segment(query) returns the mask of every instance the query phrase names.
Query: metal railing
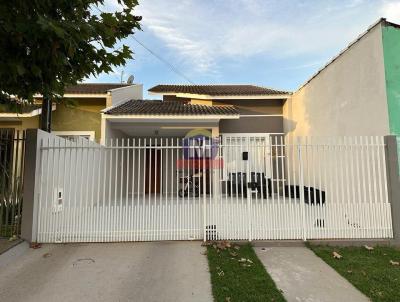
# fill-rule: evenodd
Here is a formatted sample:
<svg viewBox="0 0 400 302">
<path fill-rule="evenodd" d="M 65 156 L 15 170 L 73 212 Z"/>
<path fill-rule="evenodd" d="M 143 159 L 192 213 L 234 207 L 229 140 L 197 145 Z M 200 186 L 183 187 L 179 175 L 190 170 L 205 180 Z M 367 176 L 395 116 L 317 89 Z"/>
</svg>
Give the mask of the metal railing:
<svg viewBox="0 0 400 302">
<path fill-rule="evenodd" d="M 283 239 L 366 238 L 392 238 L 391 209 L 388 197 L 386 173 L 385 145 L 382 137 L 310 138 L 299 138 L 294 141 L 287 141 L 281 136 L 266 135 L 248 136 L 224 136 L 220 138 L 189 141 L 181 138 L 130 138 L 109 140 L 105 146 L 85 140 L 74 142 L 50 135 L 40 143 L 40 161 L 38 203 L 38 242 L 89 242 L 215 239 L 241 240 Z"/>
<path fill-rule="evenodd" d="M 0 129 L 0 237 L 17 237 L 20 233 L 22 207 L 23 183 L 25 144 L 26 134 L 24 130 L 4 129 Z"/>
</svg>

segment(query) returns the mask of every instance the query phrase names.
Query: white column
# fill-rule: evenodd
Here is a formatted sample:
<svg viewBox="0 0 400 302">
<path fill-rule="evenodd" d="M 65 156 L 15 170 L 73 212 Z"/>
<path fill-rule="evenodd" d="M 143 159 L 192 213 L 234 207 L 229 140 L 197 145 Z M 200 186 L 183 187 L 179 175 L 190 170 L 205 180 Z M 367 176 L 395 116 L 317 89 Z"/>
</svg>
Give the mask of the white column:
<svg viewBox="0 0 400 302">
<path fill-rule="evenodd" d="M 213 176 L 212 174 L 213 180 L 213 198 L 219 200 L 220 196 L 220 178 L 221 172 L 220 174 L 219 168 L 214 168 L 213 170 L 212 168 Z M 212 139 L 219 138 L 219 128 L 218 126 L 216 127 L 211 127 Z M 216 157 L 215 160 L 219 160 L 221 158 Z"/>
<path fill-rule="evenodd" d="M 106 120 L 105 116 L 103 112 L 101 115 L 101 138 L 100 143 L 101 145 L 105 145 L 106 132 L 106 128 L 107 118 Z"/>
</svg>

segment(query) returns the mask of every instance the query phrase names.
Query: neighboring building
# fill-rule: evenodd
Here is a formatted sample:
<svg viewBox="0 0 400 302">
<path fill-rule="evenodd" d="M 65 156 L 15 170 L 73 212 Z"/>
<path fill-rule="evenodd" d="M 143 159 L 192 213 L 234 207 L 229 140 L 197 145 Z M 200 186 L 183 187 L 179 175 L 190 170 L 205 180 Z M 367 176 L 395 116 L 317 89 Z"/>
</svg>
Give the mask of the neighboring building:
<svg viewBox="0 0 400 302">
<path fill-rule="evenodd" d="M 288 137 L 299 136 L 349 136 L 372 135 L 400 135 L 400 26 L 381 19 L 360 36 L 344 50 L 327 64 L 293 94 L 284 104 L 284 129 Z"/>
<path fill-rule="evenodd" d="M 31 128 L 38 128 L 40 119 L 41 109 L 41 104 L 36 104 L 26 105 L 22 106 L 13 104 L 0 104 L 0 128 L 9 128 L 17 130 L 23 130 Z M 55 105 L 53 105 L 53 112 L 55 109 Z"/>
<path fill-rule="evenodd" d="M 142 98 L 142 85 L 130 84 L 103 83 L 99 84 L 87 83 L 83 83 L 67 87 L 61 103 L 53 105 L 52 126 L 53 133 L 73 139 L 75 137 L 86 137 L 99 142 L 101 135 L 101 110 L 113 104 L 117 104 L 132 98 Z M 34 105 L 23 106 L 21 113 L 17 113 L 9 106 L 3 105 L 0 109 L 0 128 L 13 128 L 17 130 L 21 130 L 31 128 L 39 128 L 41 110 L 40 106 L 41 98 L 38 94 L 35 98 Z"/>
<path fill-rule="evenodd" d="M 290 94 L 289 92 L 251 85 L 193 85 L 189 86 L 181 85 L 159 85 L 149 89 L 150 93 L 163 96 L 164 101 L 168 101 L 172 99 L 182 102 L 188 101 L 192 104 L 217 105 L 232 105 L 236 107 L 240 115 L 239 121 L 221 121 L 219 127 L 221 133 L 283 133 L 282 105 Z"/>
</svg>

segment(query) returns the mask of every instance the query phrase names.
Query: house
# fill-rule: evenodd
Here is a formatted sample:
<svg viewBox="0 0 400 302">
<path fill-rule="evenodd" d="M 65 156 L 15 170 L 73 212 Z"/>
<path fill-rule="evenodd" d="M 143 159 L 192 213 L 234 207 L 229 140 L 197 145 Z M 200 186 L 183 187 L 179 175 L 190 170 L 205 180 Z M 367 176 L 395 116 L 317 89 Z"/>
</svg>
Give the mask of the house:
<svg viewBox="0 0 400 302">
<path fill-rule="evenodd" d="M 147 139 L 145 143 L 149 148 L 165 144 L 165 140 L 169 138 L 187 138 L 195 130 L 203 131 L 203 135 L 221 139 L 220 144 L 243 144 L 241 152 L 247 152 L 251 160 L 251 172 L 248 172 L 246 167 L 237 167 L 239 152 L 234 155 L 232 151 L 224 160 L 224 173 L 220 176 L 225 182 L 237 177 L 237 173 L 244 175 L 248 173 L 261 173 L 265 179 L 270 179 L 272 173 L 269 159 L 267 159 L 268 165 L 255 165 L 264 161 L 271 156 L 271 150 L 261 153 L 245 144 L 247 140 L 256 140 L 260 143 L 267 144 L 271 138 L 283 135 L 283 121 L 282 110 L 285 100 L 290 96 L 289 92 L 252 85 L 159 85 L 149 89 L 150 94 L 162 97 L 162 100 L 147 100 L 135 99 L 120 103 L 103 110 L 102 119 L 102 143 L 106 144 L 111 139 L 119 139 L 119 144 L 135 138 Z M 146 165 L 151 165 L 150 161 L 159 162 L 163 156 L 163 151 L 158 152 L 152 151 L 146 158 Z M 156 176 L 156 183 L 160 183 L 162 178 L 167 172 L 162 167 L 158 167 L 155 172 Z M 152 193 L 158 193 L 162 191 L 161 187 L 152 188 Z"/>
<path fill-rule="evenodd" d="M 252 135 L 283 134 L 283 103 L 290 96 L 289 92 L 251 85 L 158 85 L 148 90 L 150 94 L 160 96 L 163 100 L 149 100 L 133 99 L 125 103 L 113 104 L 111 108 L 103 109 L 103 141 L 113 137 L 146 137 L 166 137 L 177 136 L 184 137 L 189 130 L 199 128 L 205 128 L 211 130 L 213 136 L 233 134 L 238 135 L 242 134 L 247 136 Z"/>
<path fill-rule="evenodd" d="M 71 138 L 84 137 L 94 140 L 99 141 L 101 137 L 101 110 L 113 104 L 117 104 L 131 98 L 142 98 L 142 85 L 134 84 L 104 83 L 82 83 L 75 85 L 66 87 L 62 102 L 58 104 L 53 104 L 52 125 L 53 134 Z M 41 95 L 36 95 L 34 99 L 34 104 L 22 106 L 19 111 L 7 105 L 3 104 L 0 108 L 0 128 L 9 128 L 18 130 L 22 130 L 32 128 L 39 128 L 40 124 L 41 105 Z"/>
<path fill-rule="evenodd" d="M 37 168 L 28 170 L 35 184 L 25 197 L 38 207 L 25 207 L 23 215 L 36 221 L 23 227 L 24 239 L 40 242 L 89 242 L 215 239 L 238 240 L 293 239 L 349 239 L 394 238 L 400 230 L 392 221 L 399 221 L 393 192 L 398 186 L 398 176 L 389 165 L 395 162 L 393 139 L 389 149 L 383 136 L 396 132 L 398 99 L 398 26 L 381 19 L 294 93 L 251 85 L 158 85 L 148 90 L 160 100 L 144 100 L 140 85 L 117 88 L 116 91 L 133 90 L 122 97 L 109 98 L 104 109 L 98 107 L 96 136 L 101 144 L 81 139 L 70 141 L 45 132 L 37 132 L 36 145 L 30 147 L 36 157 L 27 164 Z M 322 142 L 311 140 L 311 136 L 329 136 L 330 140 Z M 338 136 L 365 136 L 349 142 Z M 293 143 L 291 138 L 305 136 L 307 140 Z M 91 131 L 89 125 L 69 131 Z"/>
</svg>

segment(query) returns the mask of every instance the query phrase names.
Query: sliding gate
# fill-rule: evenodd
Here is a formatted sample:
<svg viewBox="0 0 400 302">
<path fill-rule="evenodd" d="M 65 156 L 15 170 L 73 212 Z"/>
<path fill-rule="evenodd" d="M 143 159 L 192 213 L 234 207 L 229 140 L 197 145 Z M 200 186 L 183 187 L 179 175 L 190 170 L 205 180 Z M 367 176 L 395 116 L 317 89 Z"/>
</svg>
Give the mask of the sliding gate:
<svg viewBox="0 0 400 302">
<path fill-rule="evenodd" d="M 150 138 L 116 139 L 103 146 L 83 139 L 74 142 L 50 135 L 40 141 L 40 157 L 38 179 L 38 211 L 37 242 L 94 242 L 180 240 L 223 240 L 302 239 L 346 238 L 392 238 L 391 218 L 386 179 L 385 148 L 382 137 L 307 139 L 286 142 L 282 136 L 264 135 L 254 136 L 224 135 L 219 139 L 199 138 Z"/>
</svg>

